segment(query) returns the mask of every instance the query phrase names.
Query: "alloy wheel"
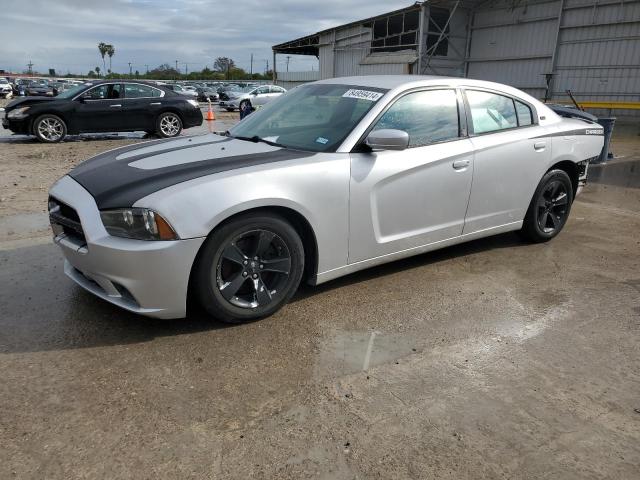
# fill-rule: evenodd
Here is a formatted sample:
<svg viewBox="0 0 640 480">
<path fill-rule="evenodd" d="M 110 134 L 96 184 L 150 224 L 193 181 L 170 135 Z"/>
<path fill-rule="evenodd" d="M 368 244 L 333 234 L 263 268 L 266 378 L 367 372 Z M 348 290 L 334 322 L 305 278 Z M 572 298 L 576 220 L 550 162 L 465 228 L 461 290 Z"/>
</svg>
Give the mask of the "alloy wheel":
<svg viewBox="0 0 640 480">
<path fill-rule="evenodd" d="M 37 127 L 39 135 L 44 139 L 51 142 L 54 142 L 58 140 L 63 136 L 64 128 L 61 121 L 60 121 L 55 118 L 45 118 L 39 122 Z"/>
<path fill-rule="evenodd" d="M 568 193 L 565 184 L 559 180 L 555 180 L 546 185 L 539 198 L 537 204 L 537 219 L 540 229 L 547 234 L 552 233 L 562 226 L 568 212 Z"/>
<path fill-rule="evenodd" d="M 259 229 L 242 233 L 231 241 L 222 250 L 217 265 L 215 275 L 215 284 L 223 298 L 234 306 L 247 309 L 252 309 L 265 306 L 276 300 L 286 285 L 291 271 L 291 257 L 289 249 L 283 239 L 275 233 L 269 230 Z"/>
<path fill-rule="evenodd" d="M 174 115 L 166 115 L 161 119 L 160 124 L 160 129 L 164 135 L 169 137 L 174 136 L 178 134 L 180 130 L 180 121 L 178 117 Z"/>
</svg>

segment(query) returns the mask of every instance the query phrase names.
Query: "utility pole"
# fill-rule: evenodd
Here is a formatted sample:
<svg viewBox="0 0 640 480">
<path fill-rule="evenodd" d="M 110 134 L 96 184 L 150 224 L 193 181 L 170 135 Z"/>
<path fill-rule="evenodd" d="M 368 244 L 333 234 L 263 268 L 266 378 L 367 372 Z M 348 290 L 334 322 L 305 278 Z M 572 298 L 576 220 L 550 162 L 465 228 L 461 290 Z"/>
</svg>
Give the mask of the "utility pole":
<svg viewBox="0 0 640 480">
<path fill-rule="evenodd" d="M 189 64 L 185 63 L 185 75 L 188 75 L 188 65 Z"/>
<path fill-rule="evenodd" d="M 289 62 L 291 57 L 290 56 L 286 56 L 286 70 L 288 73 L 289 69 Z"/>
<path fill-rule="evenodd" d="M 145 65 L 146 69 L 146 74 L 150 73 L 149 72 L 149 67 L 146 63 Z"/>
<path fill-rule="evenodd" d="M 266 62 L 265 75 L 266 75 L 269 69 L 269 60 L 265 60 Z"/>
<path fill-rule="evenodd" d="M 250 62 L 250 77 L 252 80 L 253 76 L 253 53 L 251 53 Z"/>
<path fill-rule="evenodd" d="M 179 72 L 178 65 L 178 60 L 175 60 L 175 69 L 178 73 Z"/>
<path fill-rule="evenodd" d="M 128 62 L 130 72 L 129 73 L 131 79 L 132 77 L 132 62 Z"/>
<path fill-rule="evenodd" d="M 32 68 L 34 65 L 31 60 L 30 60 L 28 64 L 27 63 L 28 69 L 29 76 L 33 74 L 33 70 Z"/>
</svg>

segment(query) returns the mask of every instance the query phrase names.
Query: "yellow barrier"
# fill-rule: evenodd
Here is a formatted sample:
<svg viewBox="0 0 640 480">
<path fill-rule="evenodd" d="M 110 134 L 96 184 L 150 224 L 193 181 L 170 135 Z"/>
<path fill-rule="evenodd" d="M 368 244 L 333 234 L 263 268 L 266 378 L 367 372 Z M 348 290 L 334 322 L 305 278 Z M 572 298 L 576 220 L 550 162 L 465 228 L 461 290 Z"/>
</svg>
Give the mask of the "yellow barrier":
<svg viewBox="0 0 640 480">
<path fill-rule="evenodd" d="M 616 102 L 594 101 L 579 101 L 578 103 L 582 108 L 591 109 L 621 109 L 640 110 L 640 102 Z M 568 101 L 560 101 L 559 103 L 570 105 L 573 105 L 573 103 Z"/>
</svg>

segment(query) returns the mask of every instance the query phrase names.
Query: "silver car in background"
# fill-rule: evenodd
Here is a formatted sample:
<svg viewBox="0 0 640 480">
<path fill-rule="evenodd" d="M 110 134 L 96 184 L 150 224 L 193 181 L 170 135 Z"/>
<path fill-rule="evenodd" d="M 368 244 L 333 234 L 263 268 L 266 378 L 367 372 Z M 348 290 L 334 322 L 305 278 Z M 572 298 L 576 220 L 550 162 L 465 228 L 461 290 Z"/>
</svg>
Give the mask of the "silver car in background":
<svg viewBox="0 0 640 480">
<path fill-rule="evenodd" d="M 50 191 L 49 212 L 56 240 L 65 255 L 65 273 L 90 292 L 127 310 L 161 318 L 183 317 L 186 313 L 188 293 L 214 317 L 227 322 L 245 321 L 273 314 L 293 296 L 301 280 L 316 285 L 374 265 L 503 232 L 520 231 L 529 241 L 544 242 L 556 236 L 566 223 L 574 197 L 585 181 L 588 164 L 603 148 L 603 128 L 592 122 L 558 117 L 551 109 L 522 91 L 500 84 L 460 78 L 406 76 L 339 77 L 299 86 L 240 122 L 224 136 L 215 135 L 148 142 L 106 152 L 81 164 L 53 185 Z"/>
<path fill-rule="evenodd" d="M 286 93 L 285 89 L 279 86 L 273 85 L 264 85 L 256 87 L 249 87 L 237 92 L 233 91 L 228 93 L 230 99 L 220 101 L 219 106 L 230 111 L 241 109 L 245 104 L 252 109 L 262 108 L 262 106 Z"/>
</svg>

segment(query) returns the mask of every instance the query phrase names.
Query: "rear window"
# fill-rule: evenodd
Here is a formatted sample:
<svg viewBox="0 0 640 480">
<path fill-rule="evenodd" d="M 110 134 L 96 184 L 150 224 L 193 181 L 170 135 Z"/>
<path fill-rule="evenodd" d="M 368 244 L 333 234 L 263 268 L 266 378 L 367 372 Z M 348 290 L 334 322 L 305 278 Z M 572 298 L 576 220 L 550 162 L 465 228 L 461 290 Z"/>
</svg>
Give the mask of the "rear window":
<svg viewBox="0 0 640 480">
<path fill-rule="evenodd" d="M 479 134 L 518 127 L 518 122 L 514 102 L 511 98 L 501 95 L 481 91 L 467 90 L 466 95 L 471 111 L 473 130 L 474 134 Z"/>
</svg>

